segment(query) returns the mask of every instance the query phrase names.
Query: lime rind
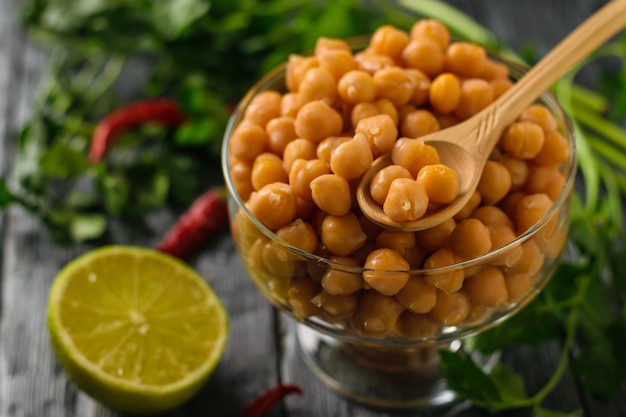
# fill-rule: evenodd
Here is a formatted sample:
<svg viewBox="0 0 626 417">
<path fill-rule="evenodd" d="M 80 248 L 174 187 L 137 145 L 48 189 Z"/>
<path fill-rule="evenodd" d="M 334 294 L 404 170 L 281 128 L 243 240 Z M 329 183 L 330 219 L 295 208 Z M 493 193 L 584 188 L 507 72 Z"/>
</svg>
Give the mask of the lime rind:
<svg viewBox="0 0 626 417">
<path fill-rule="evenodd" d="M 48 324 L 52 345 L 58 360 L 76 386 L 96 400 L 113 409 L 134 414 L 151 414 L 174 408 L 189 400 L 207 381 L 223 354 L 228 339 L 228 319 L 226 311 L 218 297 L 202 277 L 181 261 L 168 255 L 148 249 L 126 246 L 116 245 L 99 248 L 77 258 L 66 265 L 58 275 L 50 291 L 48 313 Z M 211 303 L 211 313 L 216 315 L 212 319 L 220 330 L 215 339 L 209 340 L 213 347 L 207 350 L 207 358 L 197 369 L 187 372 L 184 378 L 164 385 L 150 385 L 117 377 L 105 372 L 81 353 L 75 344 L 71 334 L 66 331 L 62 322 L 59 305 L 69 282 L 78 269 L 83 268 L 95 259 L 125 255 L 130 254 L 137 257 L 144 257 L 153 262 L 163 262 L 163 265 L 176 270 L 202 288 Z"/>
</svg>

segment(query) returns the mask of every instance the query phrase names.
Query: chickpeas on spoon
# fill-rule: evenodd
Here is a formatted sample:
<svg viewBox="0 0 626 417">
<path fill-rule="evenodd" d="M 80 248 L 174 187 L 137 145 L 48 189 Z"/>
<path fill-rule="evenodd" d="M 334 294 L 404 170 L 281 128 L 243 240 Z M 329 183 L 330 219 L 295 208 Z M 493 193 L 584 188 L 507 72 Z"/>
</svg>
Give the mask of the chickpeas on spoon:
<svg viewBox="0 0 626 417">
<path fill-rule="evenodd" d="M 413 221 L 402 222 L 394 221 L 387 216 L 380 205 L 371 197 L 370 186 L 372 179 L 377 172 L 392 163 L 389 153 L 378 158 L 364 175 L 357 189 L 357 201 L 362 211 L 372 222 L 389 229 L 409 231 L 429 229 L 455 216 L 468 202 L 479 183 L 482 171 L 488 159 L 505 128 L 516 119 L 521 112 L 532 103 L 557 80 L 603 43 L 626 26 L 626 0 L 612 0 L 588 18 L 572 32 L 500 97 L 490 105 L 474 116 L 458 124 L 419 138 L 438 151 L 441 163 L 453 169 L 458 174 L 458 195 L 452 202 L 427 211 L 425 215 Z"/>
</svg>

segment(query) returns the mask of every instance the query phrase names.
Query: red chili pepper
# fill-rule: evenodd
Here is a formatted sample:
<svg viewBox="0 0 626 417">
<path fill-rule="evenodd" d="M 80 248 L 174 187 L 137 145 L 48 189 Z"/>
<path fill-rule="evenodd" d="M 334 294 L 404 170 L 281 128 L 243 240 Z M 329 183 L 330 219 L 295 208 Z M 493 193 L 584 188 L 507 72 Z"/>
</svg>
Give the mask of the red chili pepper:
<svg viewBox="0 0 626 417">
<path fill-rule="evenodd" d="M 99 162 L 123 132 L 131 128 L 136 127 L 149 122 L 154 122 L 169 126 L 179 126 L 187 119 L 176 102 L 168 99 L 160 98 L 143 100 L 127 105 L 116 110 L 100 121 L 96 128 L 92 137 L 89 153 L 89 160 L 95 163 Z"/>
<path fill-rule="evenodd" d="M 260 395 L 249 404 L 238 417 L 261 417 L 272 407 L 289 394 L 294 393 L 298 393 L 299 395 L 303 395 L 303 391 L 299 386 L 292 384 L 278 384 Z"/>
<path fill-rule="evenodd" d="M 156 249 L 182 259 L 184 259 L 200 248 L 207 240 L 223 227 L 228 224 L 228 212 L 224 189 L 220 188 L 215 188 L 209 190 L 195 200 L 189 208 L 179 218 L 166 234 L 164 238 Z"/>
</svg>

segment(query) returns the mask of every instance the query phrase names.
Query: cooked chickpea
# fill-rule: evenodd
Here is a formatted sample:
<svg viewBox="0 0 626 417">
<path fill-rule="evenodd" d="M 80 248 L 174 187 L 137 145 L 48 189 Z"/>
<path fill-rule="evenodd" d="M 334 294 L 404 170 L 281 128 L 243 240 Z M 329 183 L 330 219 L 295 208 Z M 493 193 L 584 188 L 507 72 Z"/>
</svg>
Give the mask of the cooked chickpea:
<svg viewBox="0 0 626 417">
<path fill-rule="evenodd" d="M 478 191 L 474 190 L 468 201 L 462 209 L 453 217 L 455 221 L 460 221 L 465 219 L 471 217 L 476 209 L 478 208 L 482 201 L 482 196 Z"/>
<path fill-rule="evenodd" d="M 556 131 L 550 131 L 545 134 L 544 144 L 538 153 L 532 160 L 532 162 L 538 165 L 551 166 L 558 165 L 568 160 L 569 158 L 569 147 L 567 139 L 560 133 Z"/>
<path fill-rule="evenodd" d="M 267 146 L 268 150 L 278 155 L 282 156 L 285 148 L 287 144 L 297 138 L 295 131 L 294 118 L 285 116 L 277 117 L 269 121 L 266 126 L 266 131 L 268 139 Z"/>
<path fill-rule="evenodd" d="M 341 134 L 343 127 L 343 121 L 342 117 L 338 112 L 323 101 L 317 100 L 304 104 L 298 113 L 295 120 L 295 131 L 298 136 L 309 140 L 315 143 L 318 143 L 325 138 L 331 136 L 337 136 Z"/>
<path fill-rule="evenodd" d="M 268 90 L 260 93 L 252 98 L 244 113 L 244 119 L 260 126 L 264 128 L 271 119 L 281 116 L 281 105 L 282 95 L 276 91 Z"/>
<path fill-rule="evenodd" d="M 256 124 L 244 122 L 237 126 L 234 130 L 229 142 L 229 152 L 232 157 L 248 161 L 251 161 L 266 150 L 268 141 L 268 137 L 264 128 Z"/>
<path fill-rule="evenodd" d="M 453 270 L 444 272 L 434 272 L 425 276 L 424 279 L 426 283 L 445 292 L 450 294 L 458 291 L 462 288 L 465 276 L 464 270 L 462 269 Z M 431 269 L 449 266 L 458 262 L 459 260 L 450 249 L 440 248 L 431 254 L 424 262 L 424 269 Z"/>
<path fill-rule="evenodd" d="M 392 221 L 401 222 L 413 221 L 422 217 L 426 212 L 429 203 L 427 194 L 424 185 L 412 179 L 398 178 L 391 182 L 387 196 L 383 204 L 383 211 Z"/>
<path fill-rule="evenodd" d="M 451 294 L 449 294 L 444 291 L 439 290 L 437 293 L 437 301 L 432 311 L 428 314 L 431 319 L 440 324 L 446 326 L 454 326 L 460 324 L 469 316 L 470 310 L 470 302 L 467 296 L 461 291 Z"/>
<path fill-rule="evenodd" d="M 463 78 L 476 78 L 481 76 L 487 65 L 487 57 L 486 50 L 481 46 L 467 42 L 458 41 L 450 44 L 446 51 L 444 62 L 445 69 Z"/>
<path fill-rule="evenodd" d="M 235 159 L 230 164 L 230 174 L 235 188 L 240 197 L 244 201 L 246 201 L 254 190 L 251 179 L 252 173 L 252 163 L 239 159 Z"/>
<path fill-rule="evenodd" d="M 363 272 L 363 279 L 369 286 L 382 294 L 389 296 L 395 295 L 402 289 L 409 279 L 409 275 L 407 271 L 409 268 L 409 263 L 397 252 L 391 249 L 385 248 L 380 248 L 372 251 L 368 256 L 363 266 L 367 270 Z"/>
<path fill-rule="evenodd" d="M 357 64 L 351 52 L 352 51 L 338 50 L 334 50 L 321 53 L 318 57 L 320 67 L 330 73 L 336 81 L 340 80 L 345 74 L 357 68 Z"/>
<path fill-rule="evenodd" d="M 312 195 L 311 184 L 312 181 L 322 175 L 326 174 L 330 174 L 330 168 L 328 163 L 318 159 L 308 160 L 298 159 L 295 160 L 289 173 L 289 183 L 295 195 L 308 201 L 313 201 Z"/>
<path fill-rule="evenodd" d="M 375 201 L 382 206 L 386 198 L 392 181 L 398 178 L 403 178 L 412 179 L 413 177 L 407 169 L 399 165 L 392 164 L 379 170 L 372 178 L 370 185 L 370 193 L 374 201 Z"/>
<path fill-rule="evenodd" d="M 554 201 L 562 191 L 566 180 L 564 175 L 554 166 L 534 166 L 529 172 L 527 180 L 524 185 L 527 192 L 531 194 L 538 193 L 546 193 L 550 199 Z"/>
<path fill-rule="evenodd" d="M 348 256 L 362 246 L 365 242 L 367 238 L 361 227 L 359 220 L 354 213 L 350 212 L 342 216 L 327 215 L 323 220 L 321 226 L 321 241 L 333 254 L 341 256 Z"/>
<path fill-rule="evenodd" d="M 304 318 L 314 316 L 321 313 L 321 309 L 310 301 L 321 291 L 321 286 L 317 283 L 307 278 L 300 277 L 294 279 L 291 283 L 287 292 L 287 302 L 291 308 L 293 313 L 296 318 Z"/>
<path fill-rule="evenodd" d="M 355 327 L 368 334 L 383 335 L 393 330 L 400 314 L 404 311 L 404 307 L 393 297 L 384 295 L 375 290 L 365 290 L 360 293 L 358 305 L 353 317 Z"/>
<path fill-rule="evenodd" d="M 507 67 L 503 64 L 499 62 L 494 61 L 488 58 L 485 63 L 484 69 L 480 77 L 490 81 L 499 80 L 504 80 L 509 81 L 509 71 Z"/>
<path fill-rule="evenodd" d="M 372 102 L 376 97 L 376 89 L 373 78 L 368 72 L 361 70 L 351 70 L 343 75 L 338 82 L 338 93 L 342 100 L 349 104 L 356 104 L 366 102 Z"/>
<path fill-rule="evenodd" d="M 352 204 L 352 200 L 349 183 L 346 179 L 338 175 L 329 173 L 323 174 L 317 177 L 310 182 L 310 187 L 312 199 L 320 209 L 332 215 L 339 216 L 347 214 L 350 209 Z"/>
<path fill-rule="evenodd" d="M 356 126 L 360 120 L 377 115 L 382 113 L 376 103 L 368 102 L 361 102 L 353 106 L 350 112 L 350 119 L 352 126 Z"/>
<path fill-rule="evenodd" d="M 411 78 L 415 86 L 413 95 L 409 101 L 409 104 L 416 106 L 420 106 L 425 105 L 429 97 L 429 93 L 431 84 L 431 78 L 422 71 L 415 68 L 409 68 L 405 69 L 405 73 Z"/>
<path fill-rule="evenodd" d="M 327 138 L 323 140 L 317 145 L 316 150 L 316 157 L 324 161 L 329 164 L 332 152 L 341 144 L 353 138 L 352 137 L 346 136 L 333 136 Z"/>
<path fill-rule="evenodd" d="M 450 34 L 448 29 L 445 25 L 438 21 L 433 19 L 420 19 L 412 25 L 410 32 L 410 38 L 413 39 L 427 38 L 437 42 L 443 52 L 446 50 L 450 41 Z"/>
<path fill-rule="evenodd" d="M 376 54 L 372 52 L 368 52 L 364 51 L 355 55 L 354 58 L 358 65 L 358 69 L 363 70 L 373 75 L 378 71 L 387 68 L 391 67 L 396 65 L 394 59 L 386 55 Z"/>
<path fill-rule="evenodd" d="M 545 138 L 544 131 L 540 125 L 526 121 L 522 121 L 513 123 L 506 128 L 499 143 L 502 149 L 509 155 L 522 159 L 532 159 L 539 153 L 544 143 Z"/>
<path fill-rule="evenodd" d="M 289 173 L 294 162 L 299 159 L 306 160 L 311 160 L 316 159 L 317 154 L 316 151 L 316 145 L 312 142 L 308 140 L 300 138 L 297 138 L 286 144 L 283 153 L 283 165 L 286 172 Z"/>
<path fill-rule="evenodd" d="M 404 49 L 401 56 L 402 60 L 407 67 L 421 70 L 427 75 L 431 77 L 435 76 L 440 73 L 444 65 L 445 55 L 438 42 L 434 40 L 424 37 L 411 40 L 409 44 Z"/>
<path fill-rule="evenodd" d="M 362 119 L 358 123 L 355 128 L 355 133 L 362 133 L 367 139 L 373 152 L 373 156 L 375 157 L 388 152 L 392 149 L 398 134 L 398 129 L 392 118 L 386 114 L 378 115 Z"/>
<path fill-rule="evenodd" d="M 540 104 L 534 104 L 523 110 L 518 119 L 520 121 L 527 121 L 535 123 L 541 126 L 546 132 L 553 131 L 557 129 L 557 123 L 554 117 L 550 111 L 544 105 Z"/>
<path fill-rule="evenodd" d="M 448 219 L 443 222 L 431 228 L 415 232 L 416 240 L 418 244 L 427 250 L 433 252 L 446 246 L 453 229 L 456 227 L 456 223 L 454 219 Z"/>
<path fill-rule="evenodd" d="M 487 266 L 467 279 L 463 287 L 471 303 L 491 307 L 495 307 L 501 305 L 508 299 L 508 295 L 506 286 L 504 276 L 499 268 L 492 266 Z"/>
<path fill-rule="evenodd" d="M 503 155 L 501 161 L 501 162 L 506 168 L 509 172 L 511 179 L 511 191 L 515 191 L 521 189 L 526 183 L 528 178 L 529 172 L 529 164 L 525 160 L 507 155 Z"/>
<path fill-rule="evenodd" d="M 345 40 L 341 39 L 332 38 L 321 36 L 316 41 L 314 50 L 314 54 L 317 58 L 326 53 L 331 53 L 339 51 L 347 52 L 351 52 L 351 49 L 349 45 Z"/>
<path fill-rule="evenodd" d="M 411 277 L 400 291 L 396 295 L 396 299 L 408 310 L 414 313 L 427 313 L 435 307 L 437 293 L 436 288 L 428 284 L 421 277 Z"/>
<path fill-rule="evenodd" d="M 435 148 L 427 144 L 419 138 L 415 139 L 402 137 L 396 140 L 392 149 L 391 158 L 394 164 L 399 165 L 407 169 L 415 179 L 421 168 L 425 166 L 440 163 L 439 155 Z"/>
<path fill-rule="evenodd" d="M 321 279 L 322 286 L 327 293 L 335 295 L 351 294 L 360 290 L 363 286 L 363 279 L 360 272 L 337 266 L 328 266 Z M 362 266 L 354 258 L 346 257 L 332 256 L 331 261 L 350 266 L 357 267 Z"/>
<path fill-rule="evenodd" d="M 383 25 L 374 31 L 370 41 L 369 48 L 374 54 L 387 55 L 394 59 L 398 58 L 402 51 L 409 42 L 409 35 L 404 31 L 390 25 Z"/>
<path fill-rule="evenodd" d="M 251 173 L 251 181 L 255 190 L 259 190 L 266 185 L 271 183 L 278 182 L 287 183 L 289 179 L 286 172 L 283 167 L 283 160 L 275 154 L 267 152 L 260 155 L 254 160 Z"/>
<path fill-rule="evenodd" d="M 425 109 L 416 109 L 409 112 L 401 118 L 400 132 L 401 136 L 412 138 L 418 138 L 440 130 L 439 120 L 429 111 Z"/>
<path fill-rule="evenodd" d="M 455 227 L 450 236 L 450 247 L 455 254 L 459 256 L 464 260 L 474 258 L 487 253 L 491 248 L 491 241 L 489 229 L 483 223 L 478 220 L 473 218 L 469 218 L 462 221 Z"/>
<path fill-rule="evenodd" d="M 265 186 L 252 194 L 246 204 L 252 215 L 268 228 L 272 230 L 276 230 L 292 221 L 295 216 L 297 207 L 295 194 L 290 186 L 284 183 L 272 183 Z"/>
<path fill-rule="evenodd" d="M 522 244 L 523 253 L 522 256 L 517 263 L 510 267 L 509 270 L 513 272 L 520 272 L 527 273 L 531 276 L 533 276 L 542 268 L 544 261 L 544 255 L 537 244 L 532 240 L 528 240 Z"/>
<path fill-rule="evenodd" d="M 310 68 L 315 68 L 320 65 L 316 56 L 308 57 L 293 54 L 295 55 L 290 55 L 287 63 L 285 77 L 286 75 L 286 86 L 289 92 L 298 92 L 300 83 Z"/>
<path fill-rule="evenodd" d="M 343 177 L 348 181 L 360 177 L 370 167 L 373 161 L 373 154 L 368 139 L 362 134 L 356 134 L 353 138 L 339 145 L 331 155 L 330 162 L 330 168 L 334 173 Z"/>
<path fill-rule="evenodd" d="M 427 315 L 421 314 L 416 314 L 409 311 L 405 311 L 397 318 L 396 328 L 400 334 L 405 337 L 417 339 L 434 337 L 437 333 L 439 329 L 439 325 L 432 320 Z"/>
<path fill-rule="evenodd" d="M 523 273 L 514 273 L 510 272 L 504 275 L 506 288 L 508 296 L 508 301 L 513 303 L 518 302 L 529 295 L 532 289 L 533 284 L 530 274 L 522 272 Z"/>
<path fill-rule="evenodd" d="M 319 240 L 315 231 L 310 223 L 306 222 L 300 218 L 282 227 L 276 231 L 276 235 L 291 245 L 305 252 L 313 253 L 318 246 Z"/>
<path fill-rule="evenodd" d="M 281 102 L 281 115 L 284 116 L 290 117 L 295 119 L 296 116 L 301 107 L 300 100 L 297 93 L 287 93 L 283 95 Z"/>
<path fill-rule="evenodd" d="M 512 228 L 514 224 L 513 220 L 500 208 L 496 206 L 490 205 L 483 205 L 475 210 L 472 217 L 480 221 L 485 225 L 488 226 L 496 224 L 502 224 L 508 226 Z"/>
<path fill-rule="evenodd" d="M 429 99 L 431 105 L 435 111 L 444 114 L 452 112 L 459 104 L 461 96 L 461 81 L 457 76 L 451 73 L 443 73 L 436 76 L 431 82 L 429 90 Z"/>
<path fill-rule="evenodd" d="M 310 102 L 316 101 L 320 101 L 332 107 L 336 101 L 338 96 L 337 89 L 337 82 L 331 73 L 322 68 L 311 68 L 304 76 L 299 85 L 298 98 L 299 98 L 301 107 Z"/>
<path fill-rule="evenodd" d="M 519 233 L 523 233 L 535 224 L 546 214 L 553 204 L 552 200 L 545 193 L 539 193 L 535 194 L 530 194 L 523 197 L 518 203 L 516 207 L 515 220 L 517 227 Z"/>
<path fill-rule="evenodd" d="M 458 174 L 451 168 L 442 164 L 435 164 L 425 166 L 418 172 L 417 181 L 423 184 L 427 194 L 430 203 L 437 204 L 449 204 L 455 200 L 458 195 L 459 187 Z"/>
<path fill-rule="evenodd" d="M 514 241 L 517 237 L 514 230 L 510 225 L 502 223 L 495 223 L 488 226 L 490 233 L 490 237 L 492 244 L 492 250 L 498 249 Z M 523 250 L 520 244 L 516 247 L 512 247 L 494 259 L 491 263 L 494 265 L 511 266 L 517 263 L 523 255 Z"/>
<path fill-rule="evenodd" d="M 513 82 L 508 79 L 495 79 L 490 81 L 491 87 L 492 87 L 494 100 L 495 100 L 502 96 L 506 92 L 513 86 Z"/>
<path fill-rule="evenodd" d="M 506 167 L 502 164 L 492 160 L 488 160 L 485 165 L 479 183 L 476 190 L 481 194 L 482 198 L 483 204 L 490 205 L 495 204 L 501 200 L 507 195 L 511 188 L 511 176 Z"/>
<path fill-rule="evenodd" d="M 357 308 L 358 299 L 355 294 L 330 294 L 324 291 L 322 291 L 312 299 L 312 303 L 323 309 L 327 313 L 331 314 L 333 316 L 344 316 L 352 313 Z"/>
<path fill-rule="evenodd" d="M 454 110 L 454 114 L 461 120 L 465 120 L 478 113 L 492 103 L 494 99 L 493 90 L 491 84 L 483 79 L 475 78 L 470 78 L 461 82 L 461 92 L 458 105 Z"/>
<path fill-rule="evenodd" d="M 404 257 L 412 247 L 416 245 L 416 240 L 414 232 L 397 230 L 389 230 L 385 229 L 376 236 L 375 242 L 376 248 L 387 248 L 395 251 Z"/>
<path fill-rule="evenodd" d="M 395 107 L 399 107 L 409 102 L 413 95 L 415 87 L 413 80 L 401 67 L 394 66 L 379 70 L 373 74 L 373 79 L 377 98 L 385 98 L 391 101 Z"/>
</svg>

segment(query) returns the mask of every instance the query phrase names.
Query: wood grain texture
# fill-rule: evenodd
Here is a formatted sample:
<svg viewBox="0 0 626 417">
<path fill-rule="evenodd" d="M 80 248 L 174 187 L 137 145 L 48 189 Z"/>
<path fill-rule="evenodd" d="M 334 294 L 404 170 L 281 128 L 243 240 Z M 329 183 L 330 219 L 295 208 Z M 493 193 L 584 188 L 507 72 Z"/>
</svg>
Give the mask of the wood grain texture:
<svg viewBox="0 0 626 417">
<path fill-rule="evenodd" d="M 411 412 L 385 412 L 365 408 L 347 401 L 327 389 L 309 370 L 298 353 L 293 333 L 294 323 L 275 311 L 254 287 L 243 269 L 228 232 L 224 231 L 210 246 L 190 262 L 224 300 L 230 316 L 230 337 L 224 358 L 207 384 L 197 395 L 180 409 L 165 413 L 160 417 L 234 417 L 258 393 L 280 381 L 299 383 L 307 393 L 303 396 L 292 396 L 269 413 L 268 417 L 384 417 L 417 416 Z M 53 356 L 47 334 L 45 314 L 48 290 L 57 271 L 66 263 L 88 248 L 63 249 L 52 245 L 38 222 L 20 209 L 11 209 L 0 214 L 0 235 L 2 239 L 0 260 L 0 417 L 120 417 L 124 416 L 100 405 L 76 389 L 66 377 Z M 605 2 L 593 0 L 531 0 L 522 2 L 509 0 L 450 0 L 452 4 L 469 13 L 507 43 L 517 48 L 530 39 L 543 54 L 589 14 Z M 11 173 L 16 133 L 29 114 L 31 101 L 46 62 L 45 54 L 27 43 L 17 20 L 20 6 L 19 0 L 0 0 L 0 141 L 3 151 L 0 157 L 0 173 Z M 589 417 L 616 417 L 626 415 L 626 392 L 609 402 L 580 395 L 575 375 L 568 373 L 556 390 L 546 401 L 545 406 L 565 411 L 582 408 Z M 555 344 L 539 349 L 509 348 L 501 360 L 525 375 L 529 393 L 537 390 L 547 381 L 558 359 L 559 345 Z M 114 242 L 153 246 L 159 237 L 119 226 L 114 232 Z M 474 417 L 484 415 L 483 411 L 465 407 L 459 407 L 437 414 L 421 413 L 422 417 L 437 416 Z M 155 229 L 164 231 L 173 220 L 171 215 L 159 213 L 148 221 Z M 505 414 L 512 417 L 530 416 L 528 409 Z"/>
</svg>

